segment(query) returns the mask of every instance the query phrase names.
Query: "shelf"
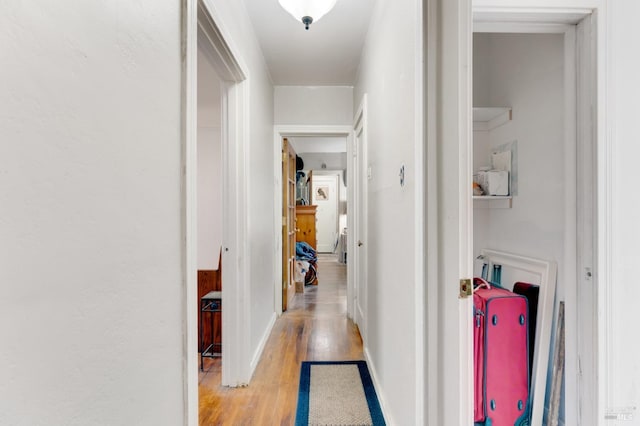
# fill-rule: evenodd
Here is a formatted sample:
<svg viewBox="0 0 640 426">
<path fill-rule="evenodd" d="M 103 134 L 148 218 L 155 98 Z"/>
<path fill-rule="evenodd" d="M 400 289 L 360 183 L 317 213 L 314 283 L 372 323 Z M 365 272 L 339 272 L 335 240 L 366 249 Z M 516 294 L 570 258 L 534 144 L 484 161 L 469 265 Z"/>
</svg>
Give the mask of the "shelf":
<svg viewBox="0 0 640 426">
<path fill-rule="evenodd" d="M 511 107 L 473 107 L 473 130 L 479 130 L 490 131 L 512 120 L 512 111 Z"/>
<path fill-rule="evenodd" d="M 473 196 L 473 203 L 475 208 L 494 209 L 506 209 L 511 208 L 512 204 L 512 196 Z"/>
</svg>

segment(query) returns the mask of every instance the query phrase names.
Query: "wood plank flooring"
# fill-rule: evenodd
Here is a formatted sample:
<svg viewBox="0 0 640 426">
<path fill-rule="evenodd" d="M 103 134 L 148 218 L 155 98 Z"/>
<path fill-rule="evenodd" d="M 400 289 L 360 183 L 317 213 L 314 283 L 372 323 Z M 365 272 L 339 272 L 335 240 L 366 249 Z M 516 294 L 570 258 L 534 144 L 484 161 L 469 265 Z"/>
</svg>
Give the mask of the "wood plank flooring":
<svg viewBox="0 0 640 426">
<path fill-rule="evenodd" d="M 363 359 L 362 341 L 357 328 L 346 316 L 346 266 L 337 263 L 335 256 L 321 256 L 318 263 L 319 286 L 307 286 L 304 294 L 297 294 L 289 310 L 278 319 L 266 345 L 265 350 L 249 386 L 244 388 L 221 387 L 220 359 L 205 359 L 205 367 L 199 378 L 199 412 L 201 425 L 294 425 L 301 362 L 307 360 L 354 360 Z"/>
</svg>

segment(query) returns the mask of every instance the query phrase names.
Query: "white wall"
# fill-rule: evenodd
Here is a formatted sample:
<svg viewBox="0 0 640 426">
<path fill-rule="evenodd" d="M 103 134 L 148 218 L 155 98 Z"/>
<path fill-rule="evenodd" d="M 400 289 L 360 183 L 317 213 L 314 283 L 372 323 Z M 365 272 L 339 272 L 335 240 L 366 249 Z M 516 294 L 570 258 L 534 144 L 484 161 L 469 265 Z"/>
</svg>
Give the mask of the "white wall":
<svg viewBox="0 0 640 426">
<path fill-rule="evenodd" d="M 319 86 L 315 87 L 305 86 L 276 86 L 274 92 L 274 102 L 275 106 L 274 121 L 277 125 L 301 124 L 310 125 L 352 125 L 354 112 L 353 107 L 353 88 L 345 86 Z"/>
<path fill-rule="evenodd" d="M 198 270 L 205 270 L 219 269 L 219 258 L 222 242 L 222 160 L 221 131 L 221 103 L 220 86 L 221 82 L 202 47 L 198 47 L 198 79 L 197 144 L 198 159 L 197 170 L 198 176 L 197 187 L 198 195 L 197 199 L 198 207 L 197 221 L 198 225 Z"/>
<path fill-rule="evenodd" d="M 608 2 L 609 17 L 607 24 L 610 31 L 609 57 L 604 60 L 609 71 L 607 112 L 611 127 L 608 133 L 613 164 L 610 204 L 605 207 L 611 210 L 612 218 L 611 241 L 613 248 L 611 255 L 611 287 L 610 300 L 601 300 L 601 309 L 607 309 L 608 315 L 603 317 L 608 325 L 601 341 L 607 350 L 602 380 L 607 393 L 603 405 L 616 411 L 621 407 L 640 407 L 640 334 L 637 330 L 637 308 L 640 297 L 640 287 L 635 283 L 640 255 L 640 227 L 637 222 L 640 209 L 640 193 L 636 187 L 640 179 L 640 170 L 637 165 L 640 152 L 638 141 L 638 101 L 640 97 L 640 80 L 637 71 L 640 67 L 640 52 L 636 46 L 640 37 L 640 28 L 637 24 L 637 18 L 640 14 L 640 2 L 633 0 L 618 0 Z M 633 421 L 609 422 L 615 424 L 640 425 L 640 413 L 637 408 L 633 412 Z"/>
<path fill-rule="evenodd" d="M 251 332 L 250 343 L 254 360 L 261 342 L 267 337 L 268 326 L 275 317 L 273 288 L 275 280 L 274 264 L 279 253 L 274 252 L 274 205 L 275 177 L 273 171 L 273 125 L 274 109 L 273 86 L 261 51 L 243 2 L 237 1 L 217 1 L 205 0 L 208 5 L 217 11 L 217 15 L 221 18 L 219 24 L 230 37 L 229 42 L 241 56 L 240 61 L 247 69 L 248 75 L 249 100 L 248 113 L 249 120 L 248 127 L 250 146 L 248 154 L 248 190 L 247 194 L 249 218 L 247 240 L 250 252 L 250 272 L 248 277 L 250 285 L 250 322 Z"/>
<path fill-rule="evenodd" d="M 518 194 L 513 197 L 512 209 L 491 209 L 484 223 L 476 223 L 474 228 L 482 228 L 486 233 L 486 241 L 477 241 L 479 246 L 515 252 L 526 255 L 559 261 L 559 289 L 563 288 L 564 218 L 565 180 L 564 175 L 564 145 L 563 36 L 559 34 L 474 34 L 475 39 L 488 40 L 487 51 L 474 51 L 474 70 L 488 63 L 491 71 L 488 80 L 474 79 L 474 86 L 488 87 L 488 99 L 473 100 L 475 105 L 512 106 L 513 120 L 491 131 L 488 138 L 476 138 L 473 145 L 486 155 L 492 148 L 517 140 L 518 158 Z M 478 157 L 478 165 L 490 165 L 490 157 L 483 161 Z"/>
<path fill-rule="evenodd" d="M 136 425 L 182 424 L 184 419 L 182 270 L 183 238 L 181 219 L 181 108 L 180 3 L 149 1 L 76 2 L 6 1 L 0 7 L 0 76 L 0 242 L 0 425 Z"/>
<path fill-rule="evenodd" d="M 511 209 L 474 209 L 474 245 L 475 249 L 488 248 L 558 261 L 557 302 L 565 299 L 566 277 L 572 274 L 564 258 L 565 248 L 565 198 L 571 196 L 566 193 L 564 143 L 564 42 L 562 34 L 474 34 L 474 88 L 474 106 L 511 106 L 513 120 L 488 132 L 474 132 L 474 149 L 478 148 L 480 156 L 489 154 L 493 148 L 517 140 L 518 193 L 514 196 Z M 502 283 L 508 287 L 514 282 L 507 276 L 514 271 L 504 270 Z M 482 158 L 475 158 L 476 166 L 491 164 L 488 156 L 484 162 Z M 549 363 L 548 383 L 551 379 L 552 363 Z M 564 420 L 564 408 L 559 419 Z M 551 355 L 554 349 L 552 336 Z"/>
<path fill-rule="evenodd" d="M 346 153 L 302 153 L 298 155 L 303 159 L 304 163 L 305 169 L 319 170 L 323 168 L 327 170 L 343 170 L 347 168 Z M 325 167 L 321 166 L 325 165 Z"/>
<path fill-rule="evenodd" d="M 330 137 L 287 137 L 288 140 L 291 145 L 298 154 L 303 153 L 318 153 L 347 152 L 347 137 L 343 136 L 335 136 Z"/>
<path fill-rule="evenodd" d="M 368 258 L 367 304 L 368 320 L 366 326 L 367 338 L 364 344 L 379 385 L 379 392 L 390 424 L 406 425 L 415 424 L 416 405 L 423 402 L 416 399 L 417 364 L 415 342 L 416 328 L 415 307 L 415 207 L 417 186 L 414 177 L 415 151 L 417 143 L 415 131 L 416 80 L 422 77 L 415 74 L 417 3 L 411 0 L 378 0 L 363 52 L 357 80 L 354 90 L 354 105 L 359 105 L 364 94 L 368 93 L 368 161 L 372 171 L 368 186 Z M 403 164 L 406 172 L 405 187 L 400 186 L 398 174 Z"/>
<path fill-rule="evenodd" d="M 198 234 L 198 270 L 205 270 L 218 269 L 219 258 L 222 242 L 222 208 L 221 143 L 219 127 L 198 127 Z"/>
</svg>

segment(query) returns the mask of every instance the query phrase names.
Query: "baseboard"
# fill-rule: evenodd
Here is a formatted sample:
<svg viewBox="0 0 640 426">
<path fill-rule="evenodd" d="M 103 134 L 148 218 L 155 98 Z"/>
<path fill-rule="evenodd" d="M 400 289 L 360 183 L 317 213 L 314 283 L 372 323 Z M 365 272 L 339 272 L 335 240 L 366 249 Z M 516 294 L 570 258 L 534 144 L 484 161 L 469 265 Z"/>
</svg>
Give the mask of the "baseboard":
<svg viewBox="0 0 640 426">
<path fill-rule="evenodd" d="M 272 314 L 270 319 L 252 359 L 250 366 L 250 372 L 249 377 L 253 377 L 254 372 L 261 357 L 265 347 L 268 339 L 275 324 L 276 318 L 276 312 L 272 313 Z"/>
<path fill-rule="evenodd" d="M 363 350 L 364 355 L 373 383 L 375 387 L 377 396 L 380 404 L 382 413 L 386 424 L 392 426 L 397 424 L 394 420 L 389 413 L 388 408 L 378 377 L 377 371 L 373 362 L 372 362 L 368 347 L 365 346 Z"/>
</svg>

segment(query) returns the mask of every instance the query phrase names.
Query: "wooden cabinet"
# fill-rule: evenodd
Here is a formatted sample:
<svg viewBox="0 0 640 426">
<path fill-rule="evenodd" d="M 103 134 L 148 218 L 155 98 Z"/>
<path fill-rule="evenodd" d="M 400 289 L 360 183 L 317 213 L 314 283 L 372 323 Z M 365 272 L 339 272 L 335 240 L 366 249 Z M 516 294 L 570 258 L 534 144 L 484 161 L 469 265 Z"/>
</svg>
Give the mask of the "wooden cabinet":
<svg viewBox="0 0 640 426">
<path fill-rule="evenodd" d="M 316 225 L 316 213 L 317 205 L 298 205 L 296 208 L 296 241 L 303 241 L 307 243 L 315 250 L 317 250 Z"/>
<path fill-rule="evenodd" d="M 305 242 L 310 245 L 313 249 L 317 251 L 316 222 L 316 205 L 296 205 L 296 242 Z M 315 271 L 311 276 L 310 274 L 314 271 L 309 271 L 305 280 L 307 283 L 318 284 L 317 273 L 317 262 L 310 264 Z"/>
</svg>

